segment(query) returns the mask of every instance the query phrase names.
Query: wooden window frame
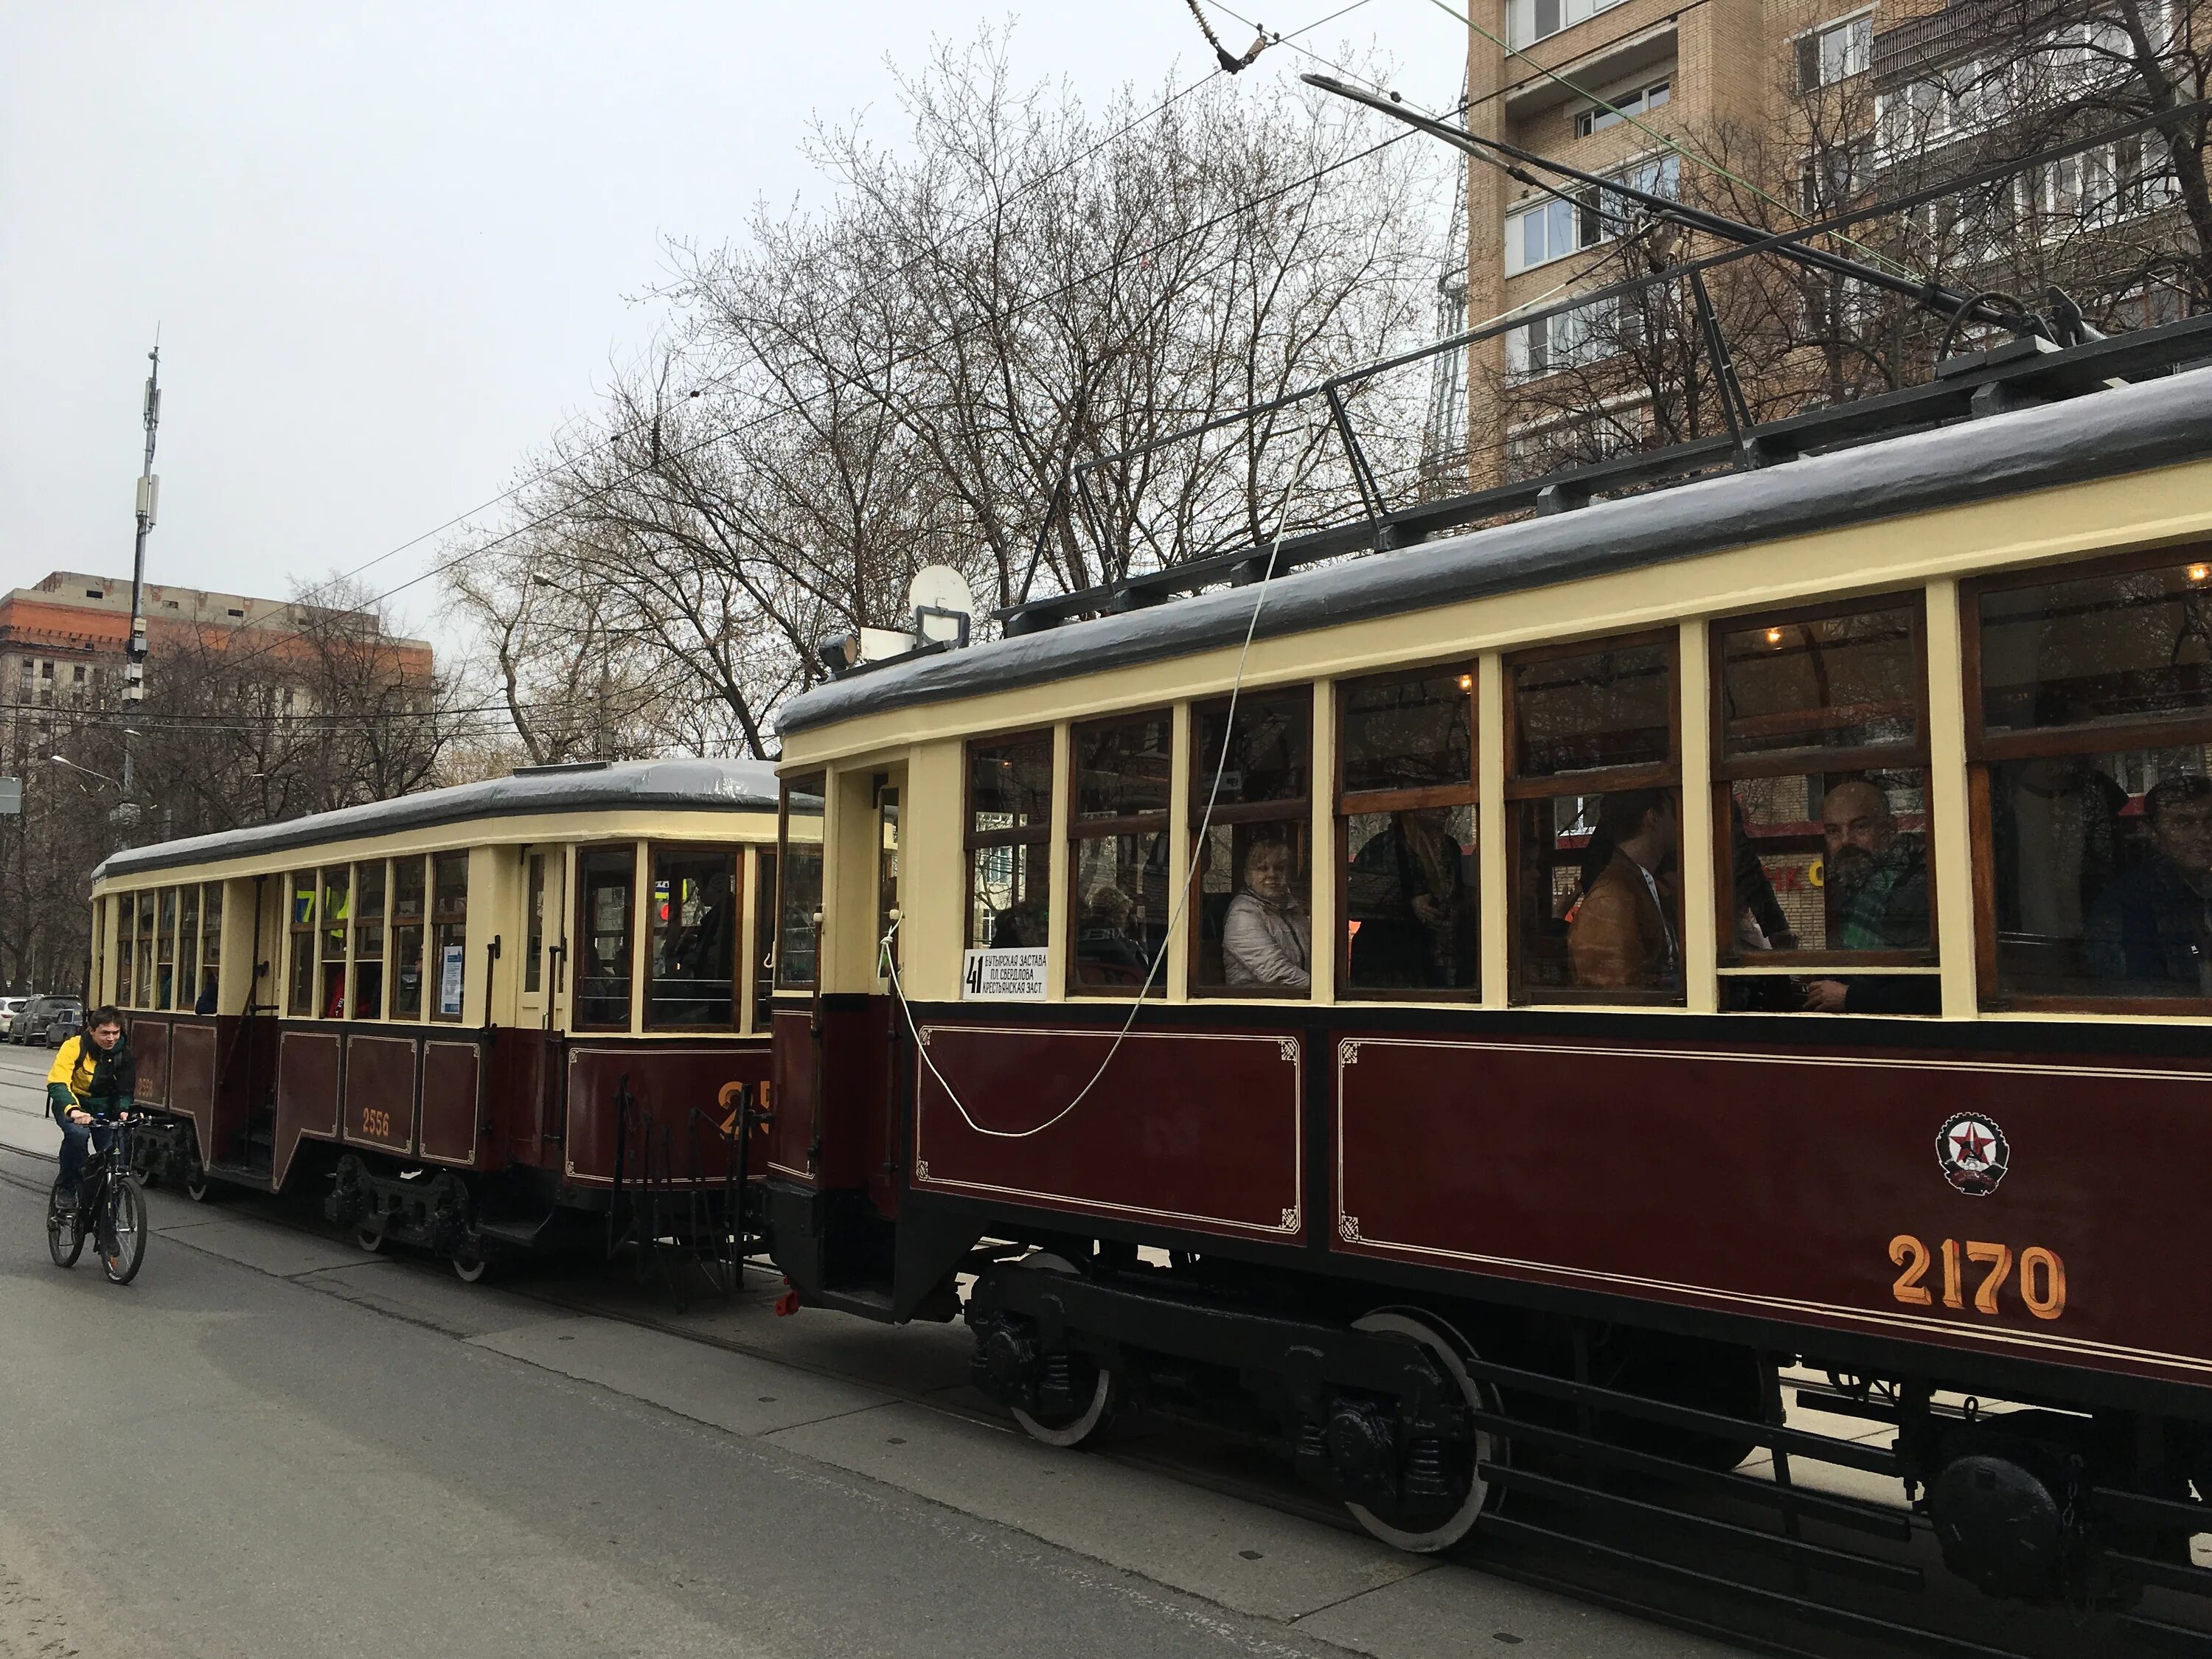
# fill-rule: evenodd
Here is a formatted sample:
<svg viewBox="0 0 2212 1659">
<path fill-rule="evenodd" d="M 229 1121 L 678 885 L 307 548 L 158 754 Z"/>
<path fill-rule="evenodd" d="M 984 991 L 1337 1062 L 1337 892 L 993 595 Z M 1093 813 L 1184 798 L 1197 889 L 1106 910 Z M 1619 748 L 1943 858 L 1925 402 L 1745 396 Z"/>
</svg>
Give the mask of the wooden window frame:
<svg viewBox="0 0 2212 1659">
<path fill-rule="evenodd" d="M 1173 836 L 1175 817 L 1174 778 L 1175 719 L 1172 706 L 1158 706 L 1070 724 L 1069 761 L 1066 801 L 1065 869 L 1060 880 L 1066 902 L 1067 945 L 1063 975 L 1066 994 L 1072 998 L 1093 998 L 1117 1001 L 1140 997 L 1164 997 L 1168 952 L 1172 941 L 1164 940 L 1159 961 L 1151 968 L 1147 984 L 1133 988 L 1085 983 L 1078 979 L 1077 941 L 1082 912 L 1082 896 L 1079 890 L 1083 842 L 1123 836 Z M 1080 756 L 1083 734 L 1116 727 L 1158 721 L 1168 729 L 1170 772 L 1167 804 L 1160 811 L 1087 819 L 1080 817 Z"/>
<path fill-rule="evenodd" d="M 165 966 L 169 969 L 167 989 L 164 999 L 153 1006 L 155 1012 L 174 1012 L 177 965 L 179 956 L 179 929 L 181 909 L 181 884 L 168 884 L 157 890 L 155 950 L 155 981 L 159 984 L 161 969 Z"/>
<path fill-rule="evenodd" d="M 599 1034 L 630 1032 L 640 1016 L 641 951 L 636 933 L 644 901 L 639 889 L 637 840 L 617 840 L 578 843 L 574 848 L 574 887 L 570 897 L 570 913 L 574 925 L 572 939 L 588 941 L 592 935 L 589 916 L 584 908 L 587 890 L 585 860 L 594 854 L 619 854 L 628 860 L 632 890 L 629 909 L 630 963 L 624 1015 L 619 1022 L 587 1020 L 580 1013 L 586 1000 L 581 989 L 582 975 L 572 970 L 569 1030 Z"/>
<path fill-rule="evenodd" d="M 116 967 L 113 999 L 118 1006 L 135 1007 L 136 988 L 135 959 L 137 903 L 135 892 L 126 891 L 115 895 L 117 939 L 115 950 Z"/>
<path fill-rule="evenodd" d="M 89 1006 L 97 1007 L 106 1002 L 106 971 L 108 954 L 106 936 L 106 926 L 109 906 L 105 896 L 94 898 L 92 904 L 93 921 Z"/>
<path fill-rule="evenodd" d="M 2010 993 L 1999 987 L 1991 765 L 2008 761 L 2145 749 L 2212 745 L 2212 713 L 2160 716 L 2119 724 L 2076 724 L 1987 734 L 1982 669 L 1980 602 L 1984 595 L 2019 588 L 2127 574 L 2140 570 L 2212 562 L 2212 543 L 2198 542 L 2079 561 L 2047 563 L 1965 579 L 1959 585 L 1960 672 L 1964 714 L 1978 1006 L 1983 1012 L 2053 1012 L 2200 1018 L 2212 1014 L 2212 997 L 2106 997 Z"/>
<path fill-rule="evenodd" d="M 1054 839 L 1052 818 L 1054 790 L 1049 778 L 1056 763 L 1054 727 L 1024 727 L 1000 733 L 970 738 L 963 742 L 962 830 L 964 884 L 962 899 L 963 915 L 963 937 L 966 949 L 981 949 L 975 937 L 975 879 L 976 852 L 1002 847 L 1042 846 L 1048 864 L 1044 885 L 1047 940 L 1050 939 L 1054 923 L 1051 895 L 1056 888 L 1049 870 Z M 975 754 L 979 748 L 1001 747 L 1042 741 L 1046 750 L 1048 778 L 1043 822 L 1006 830 L 977 831 L 975 828 Z"/>
<path fill-rule="evenodd" d="M 635 979 L 640 993 L 636 1012 L 639 1030 L 648 1034 L 696 1034 L 737 1035 L 741 1028 L 743 982 L 742 941 L 736 938 L 743 925 L 743 883 L 745 873 L 743 844 L 735 842 L 662 840 L 648 840 L 644 843 L 645 879 L 642 887 L 646 923 L 641 951 L 633 946 L 636 962 Z M 694 1024 L 656 1023 L 652 1019 L 653 899 L 654 860 L 663 851 L 685 854 L 721 854 L 732 861 L 732 902 L 738 907 L 732 925 L 732 987 L 727 1022 Z"/>
<path fill-rule="evenodd" d="M 221 1008 L 223 916 L 228 908 L 226 884 L 221 880 L 203 882 L 201 896 L 201 944 L 195 976 L 202 981 L 211 969 L 216 975 L 216 1014 L 220 1015 Z M 210 915 L 215 918 L 212 931 L 209 925 Z M 210 899 L 215 901 L 210 910 Z"/>
<path fill-rule="evenodd" d="M 353 862 L 344 861 L 334 866 L 317 865 L 317 965 L 316 971 L 317 1018 L 350 1021 L 353 1017 L 354 1000 L 351 972 L 355 887 Z M 328 901 L 334 890 L 327 883 L 333 872 L 343 874 L 345 915 L 337 927 L 343 946 L 336 963 L 332 963 L 328 950 L 332 926 L 327 913 Z M 327 1006 L 328 970 L 334 965 L 339 969 L 339 1014 L 331 1017 L 320 1012 Z"/>
<path fill-rule="evenodd" d="M 1732 977 L 1787 975 L 1814 969 L 1848 974 L 1902 968 L 1933 969 L 1939 965 L 1941 946 L 1930 739 L 1926 589 L 1923 587 L 1777 611 L 1757 610 L 1715 619 L 1708 625 L 1708 661 L 1713 863 L 1717 967 Z M 1928 948 L 1858 951 L 1793 950 L 1763 952 L 1753 963 L 1735 945 L 1733 784 L 1764 777 L 1870 769 L 1921 771 L 1929 780 L 1928 827 L 1924 833 L 1930 943 Z M 1789 626 L 1875 611 L 1907 609 L 1914 655 L 1915 736 L 1897 743 L 1832 749 L 1803 746 L 1732 759 L 1726 755 L 1723 638 L 1751 623 Z"/>
<path fill-rule="evenodd" d="M 155 938 L 158 924 L 158 891 L 151 888 L 138 890 L 133 896 L 137 923 L 136 945 L 141 959 L 137 961 L 135 1007 L 149 1011 L 153 1008 L 152 988 L 155 975 Z"/>
<path fill-rule="evenodd" d="M 1501 708 L 1505 750 L 1504 799 L 1508 808 L 1502 830 L 1506 873 L 1507 1005 L 1515 1007 L 1549 1006 L 1629 1008 L 1686 1008 L 1689 973 L 1682 915 L 1673 917 L 1683 984 L 1679 994 L 1543 987 L 1541 997 L 1525 994 L 1522 929 L 1516 907 L 1521 886 L 1522 812 L 1514 809 L 1527 802 L 1634 789 L 1659 788 L 1674 790 L 1679 821 L 1682 818 L 1682 697 L 1680 629 L 1663 627 L 1505 652 L 1501 658 Z M 1663 647 L 1668 675 L 1669 762 L 1626 764 L 1578 772 L 1521 776 L 1522 752 L 1517 720 L 1516 671 L 1528 665 L 1656 645 Z M 1685 866 L 1693 854 L 1685 838 L 1677 849 L 1678 866 Z"/>
<path fill-rule="evenodd" d="M 456 1025 L 465 1022 L 465 988 L 467 977 L 467 919 L 470 894 L 471 852 L 466 848 L 430 853 L 425 896 L 425 1015 L 431 1023 Z M 439 931 L 455 923 L 441 910 L 438 902 L 438 872 L 440 864 L 458 860 L 462 868 L 460 926 L 462 929 L 463 969 L 463 1009 L 449 1015 L 439 1011 L 436 990 L 442 983 L 442 954 L 438 957 L 439 973 L 436 981 L 430 981 L 429 970 L 434 946 L 441 953 L 443 946 L 437 944 Z"/>
<path fill-rule="evenodd" d="M 741 994 L 744 1031 L 752 1036 L 772 1030 L 777 889 L 781 866 L 780 848 L 750 842 L 747 848 L 747 889 L 752 908 L 747 914 L 744 947 L 749 955 Z"/>
<path fill-rule="evenodd" d="M 374 919 L 380 930 L 379 954 L 376 959 L 378 992 L 376 1023 L 390 1020 L 391 973 L 393 961 L 392 918 L 393 877 L 392 861 L 387 859 L 355 860 L 351 866 L 348 926 L 349 955 L 347 968 L 347 1017 L 349 1022 L 370 1018 L 361 1013 L 360 969 L 368 964 L 360 954 L 361 929 L 370 920 L 362 908 L 362 871 L 374 866 L 381 871 L 378 914 Z"/>
<path fill-rule="evenodd" d="M 313 865 L 303 871 L 291 871 L 285 875 L 284 903 L 287 942 L 284 991 L 285 1018 L 313 1018 L 320 975 L 316 966 L 320 904 L 320 866 Z M 301 938 L 305 937 L 308 971 L 309 1010 L 303 1014 L 295 1008 Z M 300 923 L 293 915 L 303 878 L 309 892 L 311 907 L 306 925 Z"/>
<path fill-rule="evenodd" d="M 1246 1000 L 1314 1002 L 1312 969 L 1320 944 L 1312 937 L 1313 909 L 1310 896 L 1321 854 L 1314 831 L 1313 752 L 1316 726 L 1314 684 L 1310 681 L 1291 685 L 1273 685 L 1239 691 L 1233 698 L 1240 716 L 1247 707 L 1281 701 L 1302 710 L 1307 727 L 1306 792 L 1297 798 L 1261 802 L 1216 804 L 1209 817 L 1205 797 L 1212 789 L 1211 778 L 1201 778 L 1203 754 L 1200 723 L 1211 711 L 1227 708 L 1232 700 L 1227 694 L 1190 702 L 1190 757 L 1185 818 L 1188 851 L 1187 878 L 1194 905 L 1184 945 L 1188 999 L 1194 1001 Z M 1206 848 L 1199 830 L 1277 823 L 1286 824 L 1306 840 L 1309 861 L 1309 986 L 1302 991 L 1273 985 L 1207 986 L 1200 980 L 1204 925 L 1195 906 L 1202 904 Z M 1231 897 L 1236 894 L 1236 874 L 1231 872 Z"/>
<path fill-rule="evenodd" d="M 770 968 L 770 997 L 785 993 L 811 997 L 819 994 L 823 944 L 823 913 L 819 890 L 826 885 L 830 850 L 827 835 L 830 774 L 827 767 L 780 781 L 773 951 L 774 960 Z M 811 925 L 813 936 L 813 975 L 804 983 L 787 983 L 784 979 L 782 885 L 789 876 L 792 866 L 789 835 L 791 796 L 795 793 L 815 793 L 823 804 L 818 816 L 823 833 L 816 843 L 817 898 Z M 818 784 L 815 790 L 794 789 L 794 786 L 811 782 Z"/>
<path fill-rule="evenodd" d="M 1437 807 L 1467 806 L 1473 814 L 1479 848 L 1484 829 L 1479 796 L 1480 769 L 1480 668 L 1477 657 L 1361 676 L 1335 683 L 1331 707 L 1334 721 L 1332 852 L 1334 868 L 1335 1001 L 1411 1001 L 1473 1006 L 1482 1000 L 1480 951 L 1474 984 L 1463 988 L 1359 988 L 1352 982 L 1350 968 L 1352 936 L 1346 924 L 1349 914 L 1349 821 L 1352 817 Z M 1346 706 L 1351 695 L 1365 687 L 1447 676 L 1457 676 L 1467 700 L 1469 740 L 1469 775 L 1466 784 L 1352 792 L 1345 789 Z M 1469 889 L 1480 910 L 1482 887 L 1479 871 Z"/>
<path fill-rule="evenodd" d="M 388 1022 L 404 1018 L 410 1024 L 427 1023 L 431 1000 L 429 951 L 431 935 L 432 878 L 428 854 L 410 854 L 387 860 L 386 915 L 386 991 L 385 1019 Z M 401 957 L 398 936 L 403 927 L 421 934 L 418 950 L 418 1005 L 412 1015 L 398 1016 L 396 1008 Z M 413 863 L 422 872 L 422 910 L 414 921 L 403 922 L 398 918 L 398 905 L 400 868 Z"/>
<path fill-rule="evenodd" d="M 190 1014 L 195 1011 L 199 987 L 198 963 L 203 925 L 200 907 L 203 895 L 202 884 L 195 881 L 179 883 L 178 889 L 177 959 L 173 981 L 173 1002 L 175 1012 Z M 190 907 L 190 947 L 187 951 L 186 917 L 188 901 Z"/>
</svg>

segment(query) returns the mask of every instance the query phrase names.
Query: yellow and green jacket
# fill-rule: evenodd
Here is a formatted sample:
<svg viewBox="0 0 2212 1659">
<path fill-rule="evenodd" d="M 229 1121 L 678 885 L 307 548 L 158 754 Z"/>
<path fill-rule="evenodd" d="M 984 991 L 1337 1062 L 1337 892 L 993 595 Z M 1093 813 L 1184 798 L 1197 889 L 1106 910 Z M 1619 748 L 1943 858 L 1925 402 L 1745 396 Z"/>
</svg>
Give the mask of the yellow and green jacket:
<svg viewBox="0 0 2212 1659">
<path fill-rule="evenodd" d="M 82 1032 L 66 1040 L 57 1052 L 46 1081 L 50 1110 L 60 1111 L 81 1103 L 112 1107 L 131 1098 L 136 1088 L 136 1062 L 127 1036 L 119 1038 L 113 1048 L 103 1051 Z"/>
</svg>

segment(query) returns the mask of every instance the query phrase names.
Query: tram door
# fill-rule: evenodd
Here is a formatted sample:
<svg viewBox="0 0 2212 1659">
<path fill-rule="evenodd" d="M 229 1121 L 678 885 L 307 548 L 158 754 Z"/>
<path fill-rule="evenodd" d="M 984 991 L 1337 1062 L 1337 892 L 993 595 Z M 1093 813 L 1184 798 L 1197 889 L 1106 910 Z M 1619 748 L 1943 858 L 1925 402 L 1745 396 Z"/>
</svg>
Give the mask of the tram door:
<svg viewBox="0 0 2212 1659">
<path fill-rule="evenodd" d="M 525 854 L 524 948 L 518 990 L 517 1038 L 522 1046 L 529 1109 L 516 1115 L 511 1157 L 528 1164 L 557 1162 L 565 1129 L 564 1069 L 559 1059 L 561 1015 L 566 1006 L 567 975 L 565 882 L 566 848 L 555 845 L 531 847 Z"/>
</svg>

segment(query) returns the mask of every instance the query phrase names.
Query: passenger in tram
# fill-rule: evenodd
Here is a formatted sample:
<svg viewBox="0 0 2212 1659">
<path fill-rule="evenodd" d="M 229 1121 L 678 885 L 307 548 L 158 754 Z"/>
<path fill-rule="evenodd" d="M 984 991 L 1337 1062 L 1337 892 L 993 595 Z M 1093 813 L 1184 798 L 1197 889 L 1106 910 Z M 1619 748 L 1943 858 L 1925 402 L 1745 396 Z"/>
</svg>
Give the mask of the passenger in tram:
<svg viewBox="0 0 2212 1659">
<path fill-rule="evenodd" d="M 1605 794 L 1582 867 L 1582 895 L 1569 921 L 1568 944 L 1577 985 L 1584 988 L 1649 990 L 1670 988 L 1680 981 L 1680 951 L 1662 890 L 1662 872 L 1680 843 L 1679 814 L 1671 792 L 1664 789 L 1616 790 Z"/>
<path fill-rule="evenodd" d="M 204 970 L 199 993 L 194 1006 L 194 1013 L 203 1015 L 211 1015 L 217 1012 L 218 981 L 216 972 L 212 969 Z"/>
<path fill-rule="evenodd" d="M 1310 917 L 1294 889 L 1292 872 L 1294 852 L 1289 842 L 1278 839 L 1256 840 L 1244 853 L 1243 885 L 1230 902 L 1223 922 L 1222 951 L 1224 977 L 1229 985 L 1279 985 L 1304 991 L 1310 987 Z"/>
<path fill-rule="evenodd" d="M 1120 885 L 1101 882 L 1085 897 L 1076 934 L 1075 953 L 1083 982 L 1094 985 L 1134 986 L 1143 984 L 1152 964 L 1134 926 L 1138 902 Z"/>
<path fill-rule="evenodd" d="M 2039 757 L 1993 768 L 1991 839 L 1998 893 L 1998 926 L 2002 933 L 2044 943 L 2057 956 L 2049 970 L 2067 976 L 2079 971 L 2075 954 L 2085 939 L 2086 919 L 2097 900 L 2131 865 L 2121 815 L 2128 801 L 2127 791 L 2086 756 Z"/>
<path fill-rule="evenodd" d="M 2139 863 L 2106 889 L 2092 907 L 2085 926 L 2085 952 L 2093 978 L 2133 981 L 2152 994 L 2212 995 L 2212 779 L 2186 775 L 2166 778 L 2145 793 L 2143 806 L 2148 847 Z"/>
<path fill-rule="evenodd" d="M 1351 980 L 1359 987 L 1451 988 L 1465 981 L 1464 966 L 1475 960 L 1471 897 L 1463 849 L 1451 829 L 1449 808 L 1420 808 L 1394 814 L 1389 827 L 1367 842 L 1350 865 L 1346 889 L 1348 915 L 1358 925 L 1351 951 Z"/>
<path fill-rule="evenodd" d="M 1841 951 L 1925 950 L 1929 941 L 1929 886 L 1924 839 L 1900 830 L 1885 793 L 1871 781 L 1856 778 L 1831 788 L 1822 804 L 1828 949 Z M 1812 980 L 1805 988 L 1804 1009 L 1808 1012 L 1873 1013 L 1932 1013 L 1940 1010 L 1940 984 L 1930 976 L 1856 976 Z"/>
</svg>

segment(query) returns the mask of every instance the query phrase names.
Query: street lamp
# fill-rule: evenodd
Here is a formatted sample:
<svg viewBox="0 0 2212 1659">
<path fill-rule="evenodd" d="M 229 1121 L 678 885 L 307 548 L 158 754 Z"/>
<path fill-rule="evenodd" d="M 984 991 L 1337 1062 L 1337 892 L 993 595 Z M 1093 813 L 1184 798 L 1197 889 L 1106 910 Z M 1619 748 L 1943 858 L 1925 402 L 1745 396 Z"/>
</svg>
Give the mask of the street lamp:
<svg viewBox="0 0 2212 1659">
<path fill-rule="evenodd" d="M 94 777 L 116 787 L 123 787 L 119 781 L 108 775 L 82 765 L 58 754 L 52 754 L 48 758 L 52 763 Z"/>
</svg>

